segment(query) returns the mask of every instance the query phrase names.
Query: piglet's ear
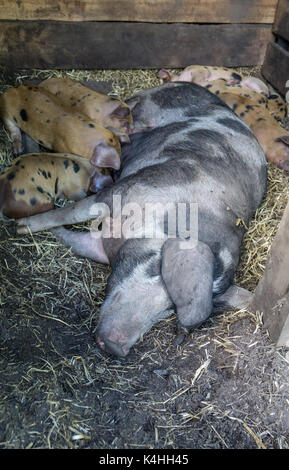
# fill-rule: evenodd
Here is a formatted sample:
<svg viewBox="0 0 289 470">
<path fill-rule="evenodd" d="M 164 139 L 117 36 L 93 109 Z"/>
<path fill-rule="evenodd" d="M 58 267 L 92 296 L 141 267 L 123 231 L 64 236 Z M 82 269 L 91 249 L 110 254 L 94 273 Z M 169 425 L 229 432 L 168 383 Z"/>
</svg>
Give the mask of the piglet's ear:
<svg viewBox="0 0 289 470">
<path fill-rule="evenodd" d="M 105 187 L 113 184 L 112 176 L 103 174 L 97 169 L 96 168 L 91 178 L 90 188 L 89 188 L 91 192 L 96 192 L 104 188 Z"/>
<path fill-rule="evenodd" d="M 114 148 L 110 146 L 105 143 L 100 143 L 95 147 L 93 155 L 91 159 L 91 163 L 98 167 L 103 168 L 111 168 L 117 170 L 120 168 L 120 157 L 118 153 Z"/>
<path fill-rule="evenodd" d="M 276 141 L 280 141 L 284 143 L 284 144 L 289 146 L 289 135 L 285 135 L 283 136 L 282 136 L 276 139 Z"/>
<path fill-rule="evenodd" d="M 126 104 L 128 105 L 130 110 L 132 111 L 135 107 L 140 101 L 139 97 L 133 97 L 126 100 Z"/>
<path fill-rule="evenodd" d="M 162 69 L 158 72 L 157 77 L 160 78 L 161 78 L 167 81 L 171 81 L 172 77 L 172 75 L 169 71 L 165 69 Z"/>
<path fill-rule="evenodd" d="M 106 128 L 110 130 L 119 138 L 120 142 L 125 143 L 130 143 L 130 139 L 128 135 L 128 133 L 126 133 L 123 131 L 110 126 L 109 126 Z"/>
<path fill-rule="evenodd" d="M 111 117 L 120 118 L 125 118 L 129 117 L 130 113 L 130 109 L 128 106 L 120 105 L 110 114 Z"/>
</svg>

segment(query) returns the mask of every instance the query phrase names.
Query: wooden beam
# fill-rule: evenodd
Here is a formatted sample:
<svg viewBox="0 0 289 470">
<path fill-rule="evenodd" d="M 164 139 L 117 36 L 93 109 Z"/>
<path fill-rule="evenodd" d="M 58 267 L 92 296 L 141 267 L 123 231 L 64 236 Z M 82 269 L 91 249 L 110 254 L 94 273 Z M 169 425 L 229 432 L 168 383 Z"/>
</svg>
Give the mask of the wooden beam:
<svg viewBox="0 0 289 470">
<path fill-rule="evenodd" d="M 289 41 L 289 0 L 279 0 L 278 7 L 276 13 L 276 17 L 273 29 L 273 32 L 277 34 L 286 40 Z"/>
<path fill-rule="evenodd" d="M 15 68 L 55 68 L 103 69 L 138 68 L 158 68 L 162 67 L 181 68 L 191 64 L 230 66 L 240 66 L 261 64 L 264 57 L 266 45 L 272 36 L 270 25 L 216 25 L 176 24 L 79 22 L 75 23 L 63 22 L 33 22 L 1 21 L 0 26 L 0 64 Z"/>
<path fill-rule="evenodd" d="M 267 48 L 264 63 L 261 71 L 266 80 L 283 95 L 285 95 L 286 89 L 286 83 L 289 78 L 289 52 L 282 48 L 276 43 L 270 42 Z"/>
<path fill-rule="evenodd" d="M 276 235 L 274 239 L 263 276 L 259 282 L 251 305 L 249 311 L 258 312 L 263 312 L 264 327 L 268 330 L 271 338 L 279 346 L 289 346 L 289 252 L 288 248 L 289 244 L 289 203 L 288 203 L 282 218 Z"/>
<path fill-rule="evenodd" d="M 117 21 L 130 22 L 199 23 L 273 23 L 278 0 L 149 0 L 68 0 L 0 0 L 0 20 L 44 20 L 67 21 Z"/>
</svg>

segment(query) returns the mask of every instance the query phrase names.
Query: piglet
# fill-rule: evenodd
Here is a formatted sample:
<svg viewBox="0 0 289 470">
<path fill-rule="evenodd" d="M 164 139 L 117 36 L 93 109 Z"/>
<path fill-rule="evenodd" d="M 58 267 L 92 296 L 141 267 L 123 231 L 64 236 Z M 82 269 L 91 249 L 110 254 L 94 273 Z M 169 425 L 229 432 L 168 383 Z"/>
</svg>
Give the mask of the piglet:
<svg viewBox="0 0 289 470">
<path fill-rule="evenodd" d="M 219 96 L 223 93 L 239 96 L 242 96 L 250 100 L 255 102 L 255 104 L 261 104 L 265 106 L 268 111 L 264 111 L 267 116 L 269 112 L 276 120 L 281 120 L 285 117 L 286 113 L 286 104 L 284 100 L 277 93 L 271 94 L 268 97 L 241 84 L 233 86 L 229 85 L 223 77 L 222 79 L 215 80 L 208 83 L 205 86 L 209 91 Z M 250 112 L 251 108 L 249 102 L 246 111 L 247 114 L 248 110 L 251 115 L 252 113 Z"/>
<path fill-rule="evenodd" d="M 165 69 L 161 69 L 158 74 L 158 77 L 163 79 L 166 81 L 177 81 L 194 82 L 204 87 L 209 82 L 222 78 L 225 79 L 228 85 L 233 85 L 240 84 L 240 85 L 251 89 L 266 96 L 269 96 L 269 90 L 266 84 L 260 79 L 253 77 L 249 77 L 241 74 L 236 70 L 224 67 L 192 65 L 185 68 L 179 75 L 175 75 Z"/>
<path fill-rule="evenodd" d="M 0 115 L 12 138 L 14 153 L 19 155 L 22 150 L 21 134 L 20 129 L 26 133 L 41 145 L 50 150 L 61 153 L 69 153 L 82 156 L 91 160 L 95 166 L 119 169 L 120 165 L 120 144 L 118 139 L 112 131 L 104 128 L 79 112 L 72 112 L 70 108 L 64 106 L 58 98 L 48 91 L 35 85 L 22 85 L 16 88 L 9 88 L 0 97 Z"/>
<path fill-rule="evenodd" d="M 246 97 L 225 92 L 218 94 L 219 98 L 223 100 L 250 128 L 256 137 L 264 152 L 268 161 L 274 164 L 285 171 L 289 171 L 289 132 L 284 129 L 270 113 L 266 108 L 265 104 L 261 102 L 257 102 Z"/>
<path fill-rule="evenodd" d="M 38 154 L 29 154 L 23 155 L 15 159 L 12 163 L 0 176 L 0 216 L 7 218 L 17 218 L 28 216 L 47 211 L 54 208 L 54 204 L 56 200 L 62 197 L 76 201 L 82 199 L 90 193 L 95 192 L 112 183 L 112 179 L 107 169 L 100 170 L 93 166 L 88 159 L 79 156 L 66 154 L 44 153 Z"/>
<path fill-rule="evenodd" d="M 132 127 L 132 116 L 129 108 L 127 104 L 106 94 L 93 90 L 76 80 L 66 77 L 62 78 L 50 78 L 41 82 L 39 86 L 55 95 L 68 107 L 73 111 L 78 111 L 86 115 L 91 120 L 106 128 L 112 129 L 115 134 L 119 136 L 121 141 L 128 141 L 128 134 Z"/>
</svg>

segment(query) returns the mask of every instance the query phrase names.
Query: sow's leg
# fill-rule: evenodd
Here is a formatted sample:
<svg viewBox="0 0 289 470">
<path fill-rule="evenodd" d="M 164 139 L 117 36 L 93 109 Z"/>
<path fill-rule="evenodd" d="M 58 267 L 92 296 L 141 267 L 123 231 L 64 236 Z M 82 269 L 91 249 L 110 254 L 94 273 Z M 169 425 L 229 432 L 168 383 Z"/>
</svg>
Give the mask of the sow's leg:
<svg viewBox="0 0 289 470">
<path fill-rule="evenodd" d="M 82 200 L 62 208 L 52 210 L 41 214 L 37 214 L 33 216 L 19 219 L 16 221 L 18 234 L 25 234 L 30 232 L 35 232 L 43 230 L 46 230 L 63 225 L 69 225 L 86 221 L 97 217 L 97 210 L 94 211 L 96 200 L 96 195 L 92 195 Z"/>
<path fill-rule="evenodd" d="M 106 255 L 103 247 L 103 243 L 101 238 L 96 238 L 89 232 L 75 232 L 66 229 L 62 227 L 58 227 L 51 230 L 51 231 L 56 237 L 60 239 L 65 246 L 70 246 L 75 254 L 78 255 L 89 258 L 97 262 L 105 264 L 109 264 L 109 261 Z"/>
<path fill-rule="evenodd" d="M 191 247 L 190 242 L 173 239 L 166 242 L 163 249 L 162 266 L 162 276 L 170 296 L 176 307 L 179 322 L 181 326 L 188 328 L 196 327 L 206 320 L 210 316 L 213 306 L 213 279 L 214 257 L 213 253 L 207 245 L 201 242 L 196 242 L 195 246 Z"/>
</svg>

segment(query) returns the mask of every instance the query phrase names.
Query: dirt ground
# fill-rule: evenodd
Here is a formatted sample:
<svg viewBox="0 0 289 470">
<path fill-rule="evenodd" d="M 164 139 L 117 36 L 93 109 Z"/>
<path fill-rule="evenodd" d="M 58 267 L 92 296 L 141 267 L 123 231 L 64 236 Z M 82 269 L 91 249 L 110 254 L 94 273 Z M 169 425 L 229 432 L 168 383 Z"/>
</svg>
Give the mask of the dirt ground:
<svg viewBox="0 0 289 470">
<path fill-rule="evenodd" d="M 155 326 L 133 348 L 127 358 L 120 360 L 101 352 L 94 341 L 99 309 L 104 297 L 105 284 L 110 269 L 92 261 L 75 257 L 70 250 L 61 246 L 48 231 L 32 236 L 19 237 L 15 235 L 13 223 L 0 223 L 0 449 L 48 448 L 123 449 L 289 449 L 289 354 L 285 348 L 275 349 L 262 325 L 262 317 L 245 311 L 231 311 L 215 316 L 183 338 L 177 335 L 175 315 Z M 253 290 L 264 269 L 267 253 L 289 195 L 288 176 L 276 168 L 272 168 L 269 175 L 268 196 L 250 227 L 245 239 L 240 266 L 236 279 L 239 285 Z M 0 139 L 0 162 L 4 167 L 11 157 L 11 148 L 6 132 L 1 128 Z M 2 90 L 9 83 L 15 83 L 15 77 L 2 76 Z M 122 73 L 122 83 L 131 84 L 133 75 Z M 155 72 L 151 72 L 149 85 L 156 85 Z M 263 258 L 258 259 L 258 253 L 263 253 Z M 96 78 L 104 79 L 100 72 Z"/>
</svg>

